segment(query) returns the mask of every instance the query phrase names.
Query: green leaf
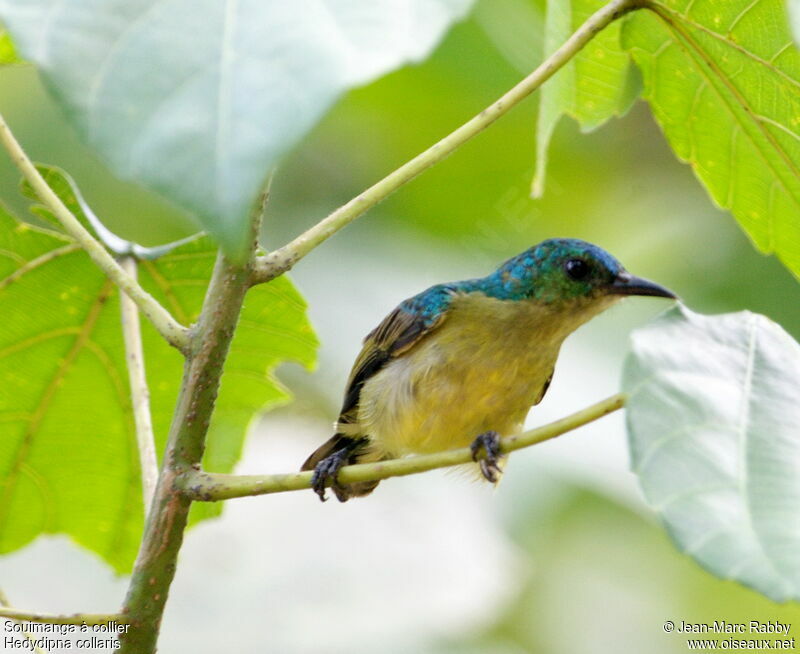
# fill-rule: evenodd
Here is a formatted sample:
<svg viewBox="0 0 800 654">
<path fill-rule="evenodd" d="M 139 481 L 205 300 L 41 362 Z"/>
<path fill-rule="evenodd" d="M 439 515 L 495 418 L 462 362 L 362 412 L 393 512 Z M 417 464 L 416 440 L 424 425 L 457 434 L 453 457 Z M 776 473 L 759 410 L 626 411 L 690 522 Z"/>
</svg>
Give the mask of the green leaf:
<svg viewBox="0 0 800 654">
<path fill-rule="evenodd" d="M 702 316 L 678 306 L 632 336 L 632 348 L 624 368 L 623 389 L 631 395 L 627 405 L 627 426 L 633 467 L 649 504 L 659 513 L 677 546 L 718 577 L 737 580 L 776 600 L 800 599 L 800 405 L 800 346 L 776 324 L 762 316 L 747 312 L 717 316 Z"/>
<path fill-rule="evenodd" d="M 72 178 L 64 171 L 57 167 L 44 164 L 35 164 L 35 166 L 47 184 L 76 218 L 88 229 L 93 231 L 91 224 L 83 208 L 88 208 L 80 194 Z M 20 182 L 19 189 L 22 196 L 31 201 L 28 208 L 31 214 L 45 223 L 49 228 L 67 235 L 62 226 L 51 210 L 41 202 L 36 192 L 27 180 L 23 178 Z"/>
<path fill-rule="evenodd" d="M 626 113 L 640 92 L 640 82 L 630 61 L 630 57 L 620 46 L 620 23 L 614 22 L 599 34 L 551 79 L 541 88 L 539 112 L 537 122 L 537 146 L 536 169 L 532 190 L 533 197 L 543 196 L 547 161 L 547 151 L 554 129 L 564 114 L 574 118 L 585 132 L 595 129 L 614 116 L 621 116 Z M 553 52 L 592 14 L 606 4 L 606 0 L 548 0 L 546 13 L 544 50 L 548 55 Z"/>
<path fill-rule="evenodd" d="M 0 26 L 0 66 L 17 63 L 21 61 L 17 55 L 14 45 L 9 34 L 4 28 Z"/>
<path fill-rule="evenodd" d="M 98 553 L 119 572 L 130 571 L 140 540 L 143 521 L 139 464 L 125 368 L 117 291 L 70 238 L 58 232 L 30 227 L 2 211 L 0 215 L 0 314 L 5 317 L 0 342 L 0 552 L 8 552 L 23 546 L 41 533 L 65 533 L 84 546 Z M 239 456 L 248 423 L 257 410 L 288 400 L 289 395 L 272 374 L 275 367 L 285 360 L 312 366 L 317 342 L 306 317 L 304 301 L 287 278 L 251 289 L 230 352 L 209 434 L 204 465 L 212 470 L 230 471 Z M 216 252 L 208 237 L 185 244 L 159 259 L 140 262 L 140 283 L 187 325 L 197 318 Z M 183 369 L 181 354 L 168 346 L 146 320 L 141 323 L 153 419 L 159 453 L 163 451 Z M 219 512 L 219 507 L 207 507 L 193 515 L 194 520 Z"/>
<path fill-rule="evenodd" d="M 237 3 L 184 0 L 73 0 L 0 0 L 0 16 L 14 37 L 20 52 L 40 69 L 79 133 L 106 158 L 121 178 L 139 181 L 195 213 L 202 226 L 236 259 L 246 251 L 249 213 L 269 169 L 309 130 L 344 91 L 367 82 L 404 63 L 424 59 L 452 22 L 465 14 L 473 0 L 416 0 L 399 4 L 391 0 L 351 3 L 322 0 L 314 3 L 272 2 Z"/>
<path fill-rule="evenodd" d="M 631 51 L 645 78 L 644 94 L 674 151 L 680 159 L 689 163 L 717 205 L 730 210 L 760 251 L 776 254 L 795 275 L 800 277 L 800 112 L 800 55 L 790 37 L 783 0 L 730 0 L 726 2 L 667 0 L 648 2 L 648 9 L 635 12 L 624 21 L 623 45 Z"/>
</svg>

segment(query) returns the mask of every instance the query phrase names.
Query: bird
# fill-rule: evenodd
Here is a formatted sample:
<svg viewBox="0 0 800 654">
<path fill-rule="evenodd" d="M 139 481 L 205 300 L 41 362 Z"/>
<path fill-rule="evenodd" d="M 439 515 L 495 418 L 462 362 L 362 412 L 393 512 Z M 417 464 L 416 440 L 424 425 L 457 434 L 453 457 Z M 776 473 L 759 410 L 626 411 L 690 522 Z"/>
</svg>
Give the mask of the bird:
<svg viewBox="0 0 800 654">
<path fill-rule="evenodd" d="M 400 303 L 367 335 L 347 381 L 343 404 L 333 436 L 309 456 L 300 470 L 313 470 L 311 486 L 323 502 L 329 486 L 340 502 L 371 493 L 380 482 L 372 481 L 345 484 L 338 482 L 338 470 L 345 465 L 380 461 L 412 454 L 426 454 L 469 445 L 484 479 L 497 484 L 506 461 L 500 450 L 500 438 L 519 432 L 531 407 L 540 403 L 550 385 L 561 345 L 570 333 L 626 296 L 650 296 L 678 299 L 673 292 L 651 281 L 629 274 L 616 258 L 600 247 L 579 239 L 555 238 L 543 241 L 508 260 L 485 277 L 435 285 Z"/>
</svg>

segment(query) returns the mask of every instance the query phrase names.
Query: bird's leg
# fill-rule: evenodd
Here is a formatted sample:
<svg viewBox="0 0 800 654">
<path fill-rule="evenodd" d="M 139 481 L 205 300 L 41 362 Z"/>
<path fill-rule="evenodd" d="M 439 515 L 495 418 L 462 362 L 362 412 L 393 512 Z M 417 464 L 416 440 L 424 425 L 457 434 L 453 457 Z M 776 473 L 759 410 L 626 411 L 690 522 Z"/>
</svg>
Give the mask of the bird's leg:
<svg viewBox="0 0 800 654">
<path fill-rule="evenodd" d="M 497 483 L 500 477 L 502 470 L 498 462 L 501 455 L 500 446 L 500 435 L 495 431 L 488 431 L 481 434 L 471 443 L 470 448 L 473 460 L 479 463 L 481 471 L 486 480 L 492 483 Z M 481 450 L 484 450 L 485 455 L 481 457 Z"/>
<path fill-rule="evenodd" d="M 357 449 L 363 445 L 365 439 L 359 439 L 351 442 L 323 459 L 315 466 L 311 481 L 311 486 L 322 502 L 326 501 L 326 486 L 329 485 L 340 502 L 346 502 L 352 495 L 347 489 L 338 483 L 338 473 L 341 468 L 351 462 L 350 458 Z"/>
</svg>

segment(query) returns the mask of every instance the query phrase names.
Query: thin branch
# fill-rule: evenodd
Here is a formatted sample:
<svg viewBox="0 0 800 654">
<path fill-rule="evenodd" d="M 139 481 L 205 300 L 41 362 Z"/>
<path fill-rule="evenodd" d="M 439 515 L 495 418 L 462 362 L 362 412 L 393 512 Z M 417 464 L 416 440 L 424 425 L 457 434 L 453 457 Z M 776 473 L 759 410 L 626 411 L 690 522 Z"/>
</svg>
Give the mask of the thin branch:
<svg viewBox="0 0 800 654">
<path fill-rule="evenodd" d="M 569 61 L 599 32 L 616 19 L 628 12 L 641 6 L 642 0 L 612 0 L 586 20 L 561 47 L 548 57 L 529 75 L 491 105 L 438 142 L 391 173 L 286 245 L 259 258 L 254 274 L 255 283 L 267 282 L 292 268 L 294 264 L 327 239 L 425 170 L 450 154 L 467 141 L 478 134 L 526 98 Z"/>
<path fill-rule="evenodd" d="M 0 608 L 0 618 L 8 619 L 18 621 L 55 624 L 74 625 L 85 625 L 89 626 L 98 625 L 107 625 L 115 622 L 121 624 L 125 624 L 129 622 L 128 618 L 121 614 L 116 613 L 112 614 L 75 614 L 67 615 L 47 614 L 24 611 L 12 608 Z"/>
<path fill-rule="evenodd" d="M 34 654 L 46 654 L 48 653 L 37 645 L 31 633 L 26 630 L 22 630 L 21 634 L 29 643 Z M 10 608 L 11 606 L 9 601 L 4 592 L 0 588 L 0 608 Z"/>
<path fill-rule="evenodd" d="M 0 140 L 9 154 L 13 162 L 28 181 L 43 204 L 50 209 L 66 230 L 86 251 L 95 264 L 134 301 L 142 312 L 169 343 L 185 353 L 189 345 L 189 330 L 177 322 L 167 310 L 122 269 L 101 243 L 96 240 L 64 204 L 43 178 L 12 133 L 4 118 L 0 114 Z"/>
<path fill-rule="evenodd" d="M 178 477 L 175 483 L 187 496 L 196 501 L 218 501 L 241 497 L 306 489 L 310 487 L 312 471 L 272 475 L 232 475 L 189 470 Z M 381 480 L 391 477 L 414 474 L 434 469 L 464 464 L 473 461 L 470 448 L 462 448 L 438 453 L 372 463 L 346 466 L 341 469 L 338 476 L 339 482 L 350 483 Z M 627 398 L 624 394 L 617 394 L 569 416 L 541 427 L 501 440 L 501 451 L 507 453 L 551 439 L 602 417 L 623 407 Z"/>
<path fill-rule="evenodd" d="M 145 363 L 141 337 L 140 321 L 137 306 L 127 295 L 120 293 L 121 318 L 132 405 L 138 446 L 142 479 L 143 498 L 146 516 L 149 510 L 158 477 L 158 469 L 150 406 L 150 395 L 145 372 Z M 119 263 L 134 281 L 137 277 L 137 263 L 134 257 L 126 256 Z"/>
<path fill-rule="evenodd" d="M 259 243 L 262 225 L 266 214 L 268 204 L 270 197 L 272 184 L 275 176 L 276 168 L 272 168 L 269 172 L 265 179 L 260 193 L 251 215 L 251 225 L 255 238 L 255 243 L 250 253 L 250 259 L 248 263 L 249 269 L 248 288 L 260 282 L 257 277 L 256 271 L 262 250 Z"/>
</svg>

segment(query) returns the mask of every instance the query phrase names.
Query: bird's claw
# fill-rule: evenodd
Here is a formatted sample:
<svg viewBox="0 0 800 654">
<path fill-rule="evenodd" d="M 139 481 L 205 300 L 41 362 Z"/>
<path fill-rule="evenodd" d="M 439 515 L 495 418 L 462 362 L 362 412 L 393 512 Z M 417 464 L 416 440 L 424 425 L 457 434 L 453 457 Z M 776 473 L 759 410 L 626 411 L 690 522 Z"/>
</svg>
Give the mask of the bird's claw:
<svg viewBox="0 0 800 654">
<path fill-rule="evenodd" d="M 473 460 L 479 463 L 480 468 L 483 475 L 486 480 L 493 484 L 498 482 L 502 473 L 502 469 L 499 464 L 499 460 L 501 456 L 500 445 L 500 435 L 495 431 L 489 431 L 479 435 L 470 445 Z M 481 449 L 486 453 L 481 457 Z"/>
<path fill-rule="evenodd" d="M 339 501 L 344 502 L 349 499 L 349 495 L 343 487 L 338 483 L 338 471 L 346 464 L 351 450 L 340 450 L 323 459 L 315 466 L 311 481 L 311 486 L 322 502 L 326 502 L 326 487 L 330 486 Z"/>
</svg>

